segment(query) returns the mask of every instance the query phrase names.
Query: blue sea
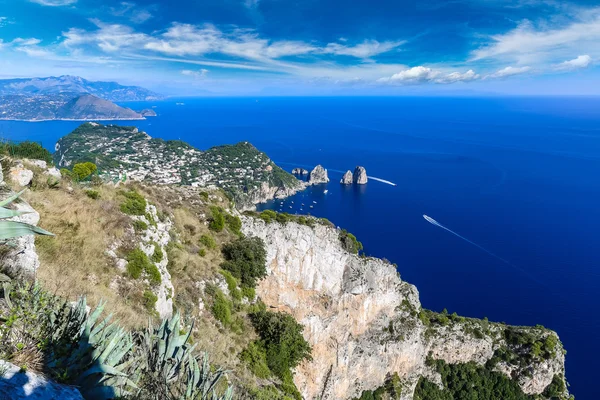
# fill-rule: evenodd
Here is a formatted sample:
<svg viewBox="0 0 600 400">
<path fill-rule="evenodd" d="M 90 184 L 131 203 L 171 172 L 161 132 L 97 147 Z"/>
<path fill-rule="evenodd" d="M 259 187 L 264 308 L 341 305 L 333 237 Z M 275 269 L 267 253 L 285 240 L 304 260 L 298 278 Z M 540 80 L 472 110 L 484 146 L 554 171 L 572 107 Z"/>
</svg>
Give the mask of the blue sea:
<svg viewBox="0 0 600 400">
<path fill-rule="evenodd" d="M 483 98 L 428 98 L 424 97 L 364 98 L 223 98 L 179 99 L 153 103 L 129 103 L 125 105 L 138 109 L 154 106 L 159 117 L 123 123 L 137 126 L 156 137 L 184 140 L 202 149 L 221 144 L 248 140 L 287 170 L 321 164 L 329 170 L 330 184 L 313 187 L 283 202 L 275 201 L 260 207 L 295 213 L 308 213 L 328 219 L 354 233 L 364 244 L 366 253 L 395 262 L 403 279 L 418 286 L 423 306 L 437 311 L 447 308 L 450 312 L 520 325 L 541 324 L 558 332 L 567 350 L 567 377 L 578 400 L 596 399 L 597 362 L 600 357 L 600 318 L 594 313 L 600 310 L 600 243 L 597 231 L 600 224 L 600 98 L 569 97 Z M 40 141 L 48 148 L 80 123 L 74 122 L 47 122 L 33 123 L 0 121 L 0 136 L 11 139 Z M 394 182 L 397 187 L 373 180 L 364 186 L 344 187 L 338 183 L 342 172 L 362 164 L 370 176 Z M 424 220 L 423 213 L 477 245 L 472 244 Z"/>
</svg>

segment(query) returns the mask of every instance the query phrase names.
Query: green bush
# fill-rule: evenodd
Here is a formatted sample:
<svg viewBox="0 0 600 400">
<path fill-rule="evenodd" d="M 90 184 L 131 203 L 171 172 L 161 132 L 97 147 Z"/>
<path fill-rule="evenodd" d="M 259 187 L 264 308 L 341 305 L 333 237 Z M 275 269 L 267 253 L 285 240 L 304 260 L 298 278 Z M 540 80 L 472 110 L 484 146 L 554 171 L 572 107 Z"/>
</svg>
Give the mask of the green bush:
<svg viewBox="0 0 600 400">
<path fill-rule="evenodd" d="M 100 197 L 100 193 L 96 190 L 91 190 L 91 189 L 85 191 L 86 196 L 92 199 L 96 200 Z"/>
<path fill-rule="evenodd" d="M 261 346 L 265 349 L 267 364 L 271 372 L 282 379 L 304 359 L 310 359 L 311 348 L 302 335 L 303 327 L 289 314 L 266 311 L 259 311 L 251 315 L 252 324 L 260 338 Z"/>
<path fill-rule="evenodd" d="M 69 171 L 71 170 L 64 168 L 62 168 L 60 169 L 61 177 L 65 178 L 74 179 L 76 178 L 72 171 Z"/>
<path fill-rule="evenodd" d="M 343 248 L 349 252 L 353 254 L 358 254 L 362 249 L 363 251 L 363 246 L 361 242 L 359 242 L 355 236 L 344 229 L 340 231 L 339 236 Z"/>
<path fill-rule="evenodd" d="M 138 232 L 144 231 L 148 229 L 148 225 L 144 221 L 140 220 L 134 220 L 133 222 L 133 226 L 135 231 Z"/>
<path fill-rule="evenodd" d="M 241 288 L 242 296 L 247 298 L 249 300 L 254 300 L 256 296 L 256 293 L 255 288 L 247 286 L 242 286 Z"/>
<path fill-rule="evenodd" d="M 210 249 L 214 249 L 216 246 L 216 242 L 212 235 L 208 234 L 202 234 L 199 240 L 200 244 L 204 245 L 206 248 Z"/>
<path fill-rule="evenodd" d="M 216 232 L 221 232 L 223 229 L 225 225 L 225 218 L 223 214 L 219 208 L 215 206 L 211 207 L 211 218 L 209 224 L 209 229 Z"/>
<path fill-rule="evenodd" d="M 85 179 L 89 177 L 97 171 L 97 167 L 94 163 L 88 162 L 78 163 L 74 164 L 72 171 L 76 179 L 80 181 Z"/>
<path fill-rule="evenodd" d="M 199 256 L 204 257 L 205 257 L 207 253 L 206 250 L 207 249 L 203 249 L 203 248 L 198 251 Z"/>
<path fill-rule="evenodd" d="M 153 262 L 158 263 L 160 263 L 163 259 L 164 255 L 162 250 L 160 246 L 156 243 L 153 243 L 154 247 L 154 251 L 151 258 Z"/>
<path fill-rule="evenodd" d="M 214 292 L 213 304 L 211 308 L 211 311 L 214 317 L 218 320 L 225 326 L 229 326 L 232 322 L 232 311 L 231 313 L 232 305 L 230 301 L 229 301 L 221 290 L 217 288 L 214 288 Z"/>
<path fill-rule="evenodd" d="M 244 362 L 256 377 L 263 379 L 265 379 L 271 376 L 271 372 L 267 364 L 267 360 L 266 351 L 262 346 L 260 342 L 251 342 L 246 349 L 244 349 L 240 355 L 240 359 Z"/>
<path fill-rule="evenodd" d="M 441 374 L 443 390 L 425 378 L 420 379 L 415 390 L 414 400 L 443 400 L 466 399 L 491 400 L 532 400 L 529 396 L 525 395 L 517 383 L 499 372 L 494 371 L 478 365 L 473 362 L 449 365 L 439 359 L 434 362 L 437 371 Z"/>
<path fill-rule="evenodd" d="M 125 197 L 125 201 L 121 203 L 120 208 L 123 213 L 130 215 L 139 215 L 137 216 L 145 215 L 145 212 L 147 204 L 145 198 L 135 191 L 133 190 L 126 192 L 120 192 Z"/>
<path fill-rule="evenodd" d="M 265 245 L 261 238 L 253 237 L 249 238 L 243 237 L 223 246 L 222 252 L 226 261 L 222 263 L 222 268 L 230 272 L 244 286 L 255 287 L 257 281 L 266 275 L 266 254 Z"/>
<path fill-rule="evenodd" d="M 241 220 L 239 217 L 228 214 L 225 215 L 225 220 L 230 231 L 235 234 L 239 235 L 241 234 L 241 230 L 242 224 Z"/>
<path fill-rule="evenodd" d="M 276 220 L 277 216 L 277 214 L 275 211 L 269 210 L 263 210 L 259 215 L 259 217 L 267 223 L 269 223 Z"/>
<path fill-rule="evenodd" d="M 50 152 L 44 148 L 38 143 L 29 141 L 25 141 L 20 143 L 4 143 L 0 144 L 0 153 L 16 158 L 25 158 L 35 160 L 42 160 L 52 164 L 52 156 Z"/>
<path fill-rule="evenodd" d="M 157 303 L 158 298 L 153 292 L 149 290 L 145 290 L 143 294 L 144 302 L 144 306 L 145 306 L 147 310 L 152 312 L 155 311 L 156 301 Z"/>
<path fill-rule="evenodd" d="M 147 273 L 152 284 L 161 284 L 161 277 L 157 267 L 150 260 L 144 252 L 140 249 L 133 249 L 127 256 L 128 265 L 127 266 L 127 271 L 132 278 L 136 279 L 140 278 L 143 272 Z"/>
<path fill-rule="evenodd" d="M 400 399 L 402 392 L 402 385 L 399 377 L 397 373 L 394 373 L 392 376 L 388 376 L 385 381 L 384 385 L 373 391 L 369 390 L 362 392 L 361 397 L 354 400 L 373 400 L 396 399 Z"/>
<path fill-rule="evenodd" d="M 224 277 L 228 287 L 229 292 L 232 298 L 238 301 L 242 300 L 242 294 L 240 290 L 238 289 L 236 280 L 229 271 L 223 270 L 219 271 L 223 277 Z"/>
</svg>

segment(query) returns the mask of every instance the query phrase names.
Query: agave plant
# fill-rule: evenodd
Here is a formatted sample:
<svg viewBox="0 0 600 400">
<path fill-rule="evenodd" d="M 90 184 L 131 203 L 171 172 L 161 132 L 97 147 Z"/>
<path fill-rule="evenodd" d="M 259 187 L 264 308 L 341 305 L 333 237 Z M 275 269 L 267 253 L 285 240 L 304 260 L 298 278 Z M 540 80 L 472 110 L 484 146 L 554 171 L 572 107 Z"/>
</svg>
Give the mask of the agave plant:
<svg viewBox="0 0 600 400">
<path fill-rule="evenodd" d="M 226 372 L 219 370 L 213 373 L 209 364 L 207 353 L 200 364 L 193 352 L 195 347 L 188 344 L 192 329 L 182 334 L 180 330 L 180 314 L 176 313 L 171 319 L 165 319 L 157 330 L 149 325 L 148 329 L 140 335 L 140 344 L 138 348 L 137 363 L 139 367 L 134 374 L 142 388 L 139 393 L 140 397 L 147 398 L 174 400 L 231 400 L 233 396 L 233 389 L 229 387 L 223 395 L 219 395 L 215 388 Z"/>
<path fill-rule="evenodd" d="M 5 240 L 31 234 L 37 234 L 55 236 L 51 233 L 38 227 L 25 223 L 14 221 L 8 221 L 5 219 L 26 214 L 27 212 L 12 210 L 5 207 L 13 202 L 20 197 L 24 190 L 16 194 L 15 194 L 0 202 L 0 240 Z"/>
</svg>

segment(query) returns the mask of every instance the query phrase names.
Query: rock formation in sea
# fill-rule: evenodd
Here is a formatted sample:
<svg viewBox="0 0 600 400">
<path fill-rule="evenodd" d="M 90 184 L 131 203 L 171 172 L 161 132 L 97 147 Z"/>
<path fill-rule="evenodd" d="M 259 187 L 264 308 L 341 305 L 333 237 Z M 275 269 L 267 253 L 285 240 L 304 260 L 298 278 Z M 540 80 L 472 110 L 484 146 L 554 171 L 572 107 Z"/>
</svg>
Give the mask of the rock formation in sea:
<svg viewBox="0 0 600 400">
<path fill-rule="evenodd" d="M 357 166 L 354 171 L 353 176 L 353 182 L 356 184 L 366 184 L 368 181 L 367 173 L 365 168 L 361 166 Z"/>
<path fill-rule="evenodd" d="M 312 185 L 318 184 L 325 183 L 329 182 L 328 173 L 327 175 L 327 170 L 320 165 L 317 165 L 310 173 L 308 183 Z"/>
<path fill-rule="evenodd" d="M 301 168 L 295 168 L 292 170 L 292 174 L 297 175 L 308 175 L 309 171 L 305 169 Z"/>
<path fill-rule="evenodd" d="M 351 171 L 349 169 L 344 175 L 341 180 L 340 183 L 346 185 L 351 185 L 353 182 L 353 175 Z"/>
</svg>

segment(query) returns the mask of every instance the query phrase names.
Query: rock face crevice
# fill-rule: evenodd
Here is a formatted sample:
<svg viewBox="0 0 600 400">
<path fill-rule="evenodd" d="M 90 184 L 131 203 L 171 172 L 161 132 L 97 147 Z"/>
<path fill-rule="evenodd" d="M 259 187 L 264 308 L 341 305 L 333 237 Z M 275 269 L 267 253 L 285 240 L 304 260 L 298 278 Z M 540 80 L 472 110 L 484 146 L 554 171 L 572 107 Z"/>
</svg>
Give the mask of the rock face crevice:
<svg viewBox="0 0 600 400">
<path fill-rule="evenodd" d="M 265 241 L 267 250 L 267 277 L 260 282 L 256 292 L 267 306 L 290 314 L 305 327 L 303 336 L 312 346 L 312 360 L 304 362 L 296 369 L 294 379 L 304 399 L 347 399 L 359 397 L 364 390 L 373 390 L 381 386 L 389 374 L 397 373 L 403 385 L 402 399 L 412 400 L 415 387 L 421 377 L 440 383 L 439 374 L 426 365 L 427 356 L 443 360 L 450 364 L 474 361 L 482 366 L 492 357 L 496 349 L 505 344 L 499 332 L 504 328 L 498 324 L 492 324 L 488 335 L 474 334 L 471 319 L 434 329 L 425 325 L 419 316 L 421 305 L 416 287 L 401 280 L 395 266 L 375 258 L 363 258 L 349 253 L 342 248 L 337 229 L 319 224 L 311 227 L 290 222 L 285 224 L 269 223 L 250 217 L 243 217 L 243 234 L 260 237 Z M 539 394 L 548 386 L 555 374 L 564 374 L 564 357 L 560 344 L 556 356 L 547 361 L 529 365 L 527 373 L 515 379 L 526 393 Z M 497 369 L 510 377 L 512 373 L 500 365 Z"/>
</svg>

